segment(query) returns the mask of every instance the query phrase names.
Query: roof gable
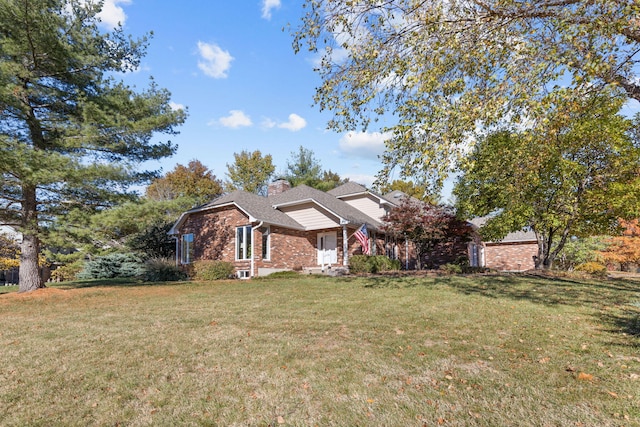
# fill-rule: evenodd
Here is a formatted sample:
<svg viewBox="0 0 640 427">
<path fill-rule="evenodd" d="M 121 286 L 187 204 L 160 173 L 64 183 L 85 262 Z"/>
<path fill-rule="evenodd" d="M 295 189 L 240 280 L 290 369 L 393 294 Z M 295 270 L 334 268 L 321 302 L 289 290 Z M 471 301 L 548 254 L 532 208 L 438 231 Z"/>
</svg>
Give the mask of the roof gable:
<svg viewBox="0 0 640 427">
<path fill-rule="evenodd" d="M 327 210 L 334 214 L 346 222 L 356 224 L 361 224 L 365 223 L 376 229 L 381 224 L 377 220 L 356 209 L 343 201 L 338 199 L 331 194 L 315 189 L 305 185 L 300 185 L 284 192 L 268 198 L 272 205 L 277 209 L 281 207 L 290 207 L 295 205 L 299 205 L 312 201 Z"/>
</svg>

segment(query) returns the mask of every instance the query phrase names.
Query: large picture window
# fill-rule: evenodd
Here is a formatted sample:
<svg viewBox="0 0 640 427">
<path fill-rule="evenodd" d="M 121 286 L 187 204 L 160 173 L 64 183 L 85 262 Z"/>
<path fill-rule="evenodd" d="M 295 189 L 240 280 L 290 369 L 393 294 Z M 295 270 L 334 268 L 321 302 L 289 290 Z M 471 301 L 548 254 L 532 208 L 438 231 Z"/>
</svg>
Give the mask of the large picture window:
<svg viewBox="0 0 640 427">
<path fill-rule="evenodd" d="M 188 264 L 193 261 L 194 245 L 193 247 L 194 241 L 194 234 L 182 234 L 181 255 L 181 264 Z"/>
<path fill-rule="evenodd" d="M 251 258 L 251 250 L 252 228 L 249 224 L 248 226 L 238 227 L 236 230 L 236 260 L 247 260 Z"/>
</svg>

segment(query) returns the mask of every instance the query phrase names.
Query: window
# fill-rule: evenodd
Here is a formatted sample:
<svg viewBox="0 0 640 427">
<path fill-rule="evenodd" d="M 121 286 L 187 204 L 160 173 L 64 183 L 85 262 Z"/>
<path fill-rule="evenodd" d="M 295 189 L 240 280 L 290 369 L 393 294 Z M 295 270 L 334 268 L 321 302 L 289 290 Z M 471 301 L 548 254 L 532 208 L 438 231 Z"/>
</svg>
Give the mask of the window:
<svg viewBox="0 0 640 427">
<path fill-rule="evenodd" d="M 181 255 L 181 264 L 188 264 L 193 261 L 194 245 L 193 247 L 194 239 L 194 234 L 182 234 Z"/>
<path fill-rule="evenodd" d="M 249 260 L 251 257 L 251 247 L 252 229 L 250 225 L 246 226 L 236 228 L 236 260 Z"/>
<path fill-rule="evenodd" d="M 270 226 L 269 228 L 268 226 L 263 229 L 262 234 L 262 259 L 266 260 L 270 260 Z"/>
</svg>

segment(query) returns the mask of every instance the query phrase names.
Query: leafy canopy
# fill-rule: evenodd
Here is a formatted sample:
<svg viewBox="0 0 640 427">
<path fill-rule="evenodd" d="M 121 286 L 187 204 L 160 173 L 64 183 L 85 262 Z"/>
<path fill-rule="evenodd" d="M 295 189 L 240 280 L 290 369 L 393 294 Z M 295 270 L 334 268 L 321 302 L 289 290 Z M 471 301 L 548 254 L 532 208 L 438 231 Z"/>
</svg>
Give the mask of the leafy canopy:
<svg viewBox="0 0 640 427">
<path fill-rule="evenodd" d="M 628 98 L 640 100 L 640 81 L 637 67 L 640 51 L 640 3 L 634 0 L 475 0 L 467 2 L 407 0 L 305 0 L 306 13 L 294 34 L 294 49 L 299 52 L 304 46 L 323 55 L 317 69 L 322 79 L 314 100 L 321 109 L 334 112 L 328 127 L 341 131 L 367 128 L 373 121 L 382 120 L 392 134 L 383 157 L 384 167 L 377 179 L 386 183 L 393 169 L 399 168 L 401 177 L 416 178 L 439 189 L 446 175 L 461 157 L 478 129 L 487 129 L 505 122 L 541 122 L 548 105 L 559 94 L 568 99 L 580 99 L 588 92 L 605 88 L 621 92 Z M 559 91 L 559 86 L 570 87 L 570 91 Z"/>
<path fill-rule="evenodd" d="M 457 250 L 461 247 L 466 248 L 465 243 L 471 239 L 472 227 L 464 221 L 458 219 L 451 209 L 444 206 L 438 206 L 423 202 L 413 198 L 403 197 L 398 205 L 390 210 L 383 219 L 383 231 L 392 235 L 408 239 L 416 248 L 417 268 L 421 269 L 424 262 L 431 268 L 444 259 L 453 260 L 458 257 Z"/>
<path fill-rule="evenodd" d="M 629 135 L 632 122 L 618 114 L 625 99 L 594 95 L 580 103 L 566 101 L 562 96 L 548 114 L 544 127 L 521 131 L 505 130 L 494 132 L 481 139 L 471 154 L 454 189 L 458 211 L 466 217 L 491 215 L 482 231 L 483 236 L 491 240 L 500 240 L 508 233 L 528 227 L 536 234 L 538 241 L 537 268 L 550 268 L 569 237 L 616 233 L 620 219 L 638 216 L 639 190 L 640 151 Z"/>
<path fill-rule="evenodd" d="M 226 191 L 242 190 L 253 193 L 266 195 L 267 185 L 275 170 L 273 163 L 271 154 L 263 156 L 259 149 L 252 152 L 244 150 L 239 153 L 234 153 L 234 164 L 227 164 L 228 173 L 227 171 L 228 180 L 225 185 Z"/>
<path fill-rule="evenodd" d="M 211 200 L 222 194 L 223 190 L 221 181 L 205 166 L 198 160 L 191 160 L 187 166 L 177 164 L 174 169 L 166 174 L 162 177 L 154 179 L 146 190 L 146 196 L 151 199 L 156 201 L 171 200 L 184 197 L 193 199 L 194 204 L 201 204 Z"/>
</svg>

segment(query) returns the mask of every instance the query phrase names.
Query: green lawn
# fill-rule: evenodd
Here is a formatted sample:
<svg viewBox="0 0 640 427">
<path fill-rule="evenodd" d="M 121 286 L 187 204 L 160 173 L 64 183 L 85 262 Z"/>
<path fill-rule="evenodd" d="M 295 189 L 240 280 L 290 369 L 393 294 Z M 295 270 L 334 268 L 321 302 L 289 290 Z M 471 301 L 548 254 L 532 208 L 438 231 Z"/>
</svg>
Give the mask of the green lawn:
<svg viewBox="0 0 640 427">
<path fill-rule="evenodd" d="M 177 425 L 306 426 L 476 426 L 640 426 L 640 284 L 629 280 L 592 281 L 524 276 L 331 278 L 303 276 L 292 279 L 190 283 L 157 285 L 89 282 L 63 285 L 31 294 L 0 293 L 0 426 Z"/>
</svg>

